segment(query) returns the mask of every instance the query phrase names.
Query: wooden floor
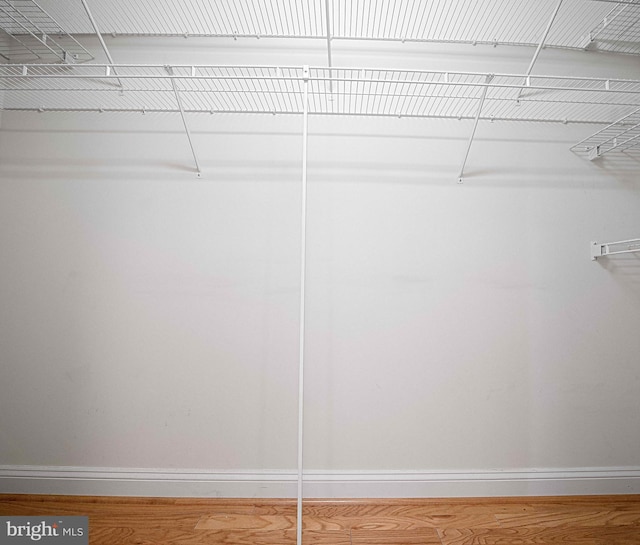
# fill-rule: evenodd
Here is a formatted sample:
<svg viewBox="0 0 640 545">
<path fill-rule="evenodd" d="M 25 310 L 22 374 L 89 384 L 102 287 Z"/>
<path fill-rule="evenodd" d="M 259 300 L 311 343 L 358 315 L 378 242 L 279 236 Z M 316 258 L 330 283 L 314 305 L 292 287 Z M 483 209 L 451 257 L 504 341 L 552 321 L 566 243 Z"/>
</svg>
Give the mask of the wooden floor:
<svg viewBox="0 0 640 545">
<path fill-rule="evenodd" d="M 458 499 L 307 501 L 304 505 L 304 543 L 322 545 L 529 545 L 640 545 L 640 496 L 590 496 L 586 497 Z M 261 545 L 285 545 L 295 543 L 295 502 L 284 500 L 237 500 L 0 495 L 0 515 L 26 516 L 31 515 L 89 515 L 90 545 L 140 545 L 163 544 L 198 545 L 206 544 Z"/>
</svg>

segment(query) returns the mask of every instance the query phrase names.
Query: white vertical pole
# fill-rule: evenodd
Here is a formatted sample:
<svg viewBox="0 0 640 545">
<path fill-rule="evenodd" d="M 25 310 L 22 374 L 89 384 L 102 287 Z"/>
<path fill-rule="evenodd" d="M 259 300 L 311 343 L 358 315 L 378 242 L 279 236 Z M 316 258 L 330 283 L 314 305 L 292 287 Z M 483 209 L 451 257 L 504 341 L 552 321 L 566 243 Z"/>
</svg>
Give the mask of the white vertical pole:
<svg viewBox="0 0 640 545">
<path fill-rule="evenodd" d="M 309 66 L 303 67 L 304 77 L 303 112 L 302 180 L 301 203 L 301 228 L 300 295 L 300 321 L 299 344 L 298 405 L 298 443 L 297 466 L 297 518 L 296 539 L 297 545 L 302 545 L 302 510 L 303 488 L 303 455 L 304 407 L 304 359 L 305 337 L 305 291 L 306 269 L 306 234 L 307 212 L 307 147 L 308 125 L 308 100 Z"/>
</svg>

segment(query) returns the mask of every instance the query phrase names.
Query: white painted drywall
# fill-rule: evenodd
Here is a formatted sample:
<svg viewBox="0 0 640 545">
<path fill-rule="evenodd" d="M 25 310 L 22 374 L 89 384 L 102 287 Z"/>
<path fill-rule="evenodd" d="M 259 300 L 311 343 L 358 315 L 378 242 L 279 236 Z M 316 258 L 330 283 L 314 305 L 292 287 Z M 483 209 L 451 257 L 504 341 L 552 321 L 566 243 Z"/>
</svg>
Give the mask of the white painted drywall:
<svg viewBox="0 0 640 545">
<path fill-rule="evenodd" d="M 455 183 L 471 126 L 470 121 L 333 118 L 310 119 L 309 168 L 306 467 L 318 471 L 351 472 L 528 471 L 538 468 L 637 468 L 640 443 L 636 416 L 640 410 L 640 256 L 591 262 L 588 243 L 640 236 L 640 184 L 635 160 L 589 162 L 569 152 L 569 146 L 596 130 L 595 126 L 481 123 L 470 156 L 464 185 Z M 0 465 L 214 470 L 231 472 L 289 470 L 295 467 L 301 118 L 282 116 L 194 116 L 191 120 L 204 175 L 197 180 L 179 117 L 165 115 L 36 114 L 4 112 L 0 134 L 0 360 Z M 335 48 L 336 64 L 523 73 L 532 50 L 514 48 L 430 47 L 349 43 Z M 279 42 L 262 40 L 260 51 L 247 42 L 155 41 L 140 49 L 134 39 L 111 39 L 113 57 L 138 62 L 172 62 L 322 64 L 321 43 L 291 51 Z M 537 72 L 640 78 L 638 63 L 632 58 L 544 51 Z"/>
</svg>

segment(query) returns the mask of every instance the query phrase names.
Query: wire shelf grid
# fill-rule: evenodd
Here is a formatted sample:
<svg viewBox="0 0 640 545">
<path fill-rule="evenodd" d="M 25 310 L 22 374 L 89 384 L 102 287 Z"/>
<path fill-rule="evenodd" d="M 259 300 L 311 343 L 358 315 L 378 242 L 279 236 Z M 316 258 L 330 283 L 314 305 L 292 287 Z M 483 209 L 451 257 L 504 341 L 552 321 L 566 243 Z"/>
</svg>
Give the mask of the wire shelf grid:
<svg viewBox="0 0 640 545">
<path fill-rule="evenodd" d="M 103 33 L 119 35 L 160 36 L 274 37 L 364 40 L 381 40 L 499 45 L 503 44 L 537 46 L 558 0 L 431 0 L 427 2 L 418 0 L 217 0 L 102 0 L 91 5 Z M 611 2 L 588 0 L 565 0 L 545 43 L 547 47 L 582 49 L 589 43 L 588 35 L 602 23 L 611 11 Z M 70 34 L 93 33 L 93 31 L 76 0 L 38 0 L 52 12 Z M 639 39 L 636 35 L 621 35 L 618 43 L 615 33 L 606 32 L 596 44 L 609 50 L 639 54 L 624 39 Z"/>
<path fill-rule="evenodd" d="M 640 151 L 640 109 L 639 107 L 616 121 L 574 145 L 571 149 L 576 153 L 586 155 L 593 160 L 606 154 L 630 152 L 632 150 L 635 152 Z"/>
<path fill-rule="evenodd" d="M 0 65 L 0 90 L 4 91 L 4 110 L 178 112 L 172 80 L 176 83 L 185 111 L 192 113 L 219 113 L 224 112 L 300 114 L 303 110 L 303 82 L 309 79 L 309 114 L 314 115 L 344 115 L 449 118 L 467 119 L 475 116 L 483 89 L 487 89 L 481 119 L 502 120 L 608 124 L 640 107 L 640 81 L 479 73 L 313 67 L 305 76 L 304 67 L 247 66 L 213 66 L 109 65 L 82 64 L 78 65 Z"/>
<path fill-rule="evenodd" d="M 55 19 L 34 0 L 0 0 L 0 28 L 4 34 L 4 39 L 0 41 L 0 56 L 9 62 L 19 63 L 32 62 L 61 62 L 68 63 L 88 61 L 93 59 L 92 55 L 74 38 L 67 33 Z"/>
<path fill-rule="evenodd" d="M 598 25 L 590 30 L 586 47 L 595 48 L 600 50 L 632 54 L 640 54 L 640 2 L 624 2 L 615 4 Z M 599 0 L 604 3 L 609 0 Z"/>
</svg>

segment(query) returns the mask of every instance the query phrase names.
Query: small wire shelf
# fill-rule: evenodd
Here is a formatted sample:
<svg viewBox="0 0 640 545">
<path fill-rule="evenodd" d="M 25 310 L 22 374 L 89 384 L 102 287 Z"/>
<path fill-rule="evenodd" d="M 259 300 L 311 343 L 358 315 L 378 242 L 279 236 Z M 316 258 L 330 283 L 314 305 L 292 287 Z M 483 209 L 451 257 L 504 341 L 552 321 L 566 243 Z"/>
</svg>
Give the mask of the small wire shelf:
<svg viewBox="0 0 640 545">
<path fill-rule="evenodd" d="M 57 21 L 34 0 L 0 0 L 0 57 L 11 63 L 46 62 L 53 62 L 70 63 L 91 61 L 93 57 L 77 40 L 67 33 Z"/>
<path fill-rule="evenodd" d="M 640 108 L 626 115 L 604 128 L 585 139 L 579 142 L 571 148 L 574 152 L 587 156 L 593 160 L 607 154 L 620 153 L 627 153 L 631 151 L 640 151 Z"/>
<path fill-rule="evenodd" d="M 604 51 L 632 54 L 640 54 L 640 2 L 631 1 L 614 3 L 610 0 L 599 0 L 600 2 L 613 4 L 613 7 L 597 25 L 589 31 L 585 44 L 585 48 L 593 48 Z"/>
</svg>

